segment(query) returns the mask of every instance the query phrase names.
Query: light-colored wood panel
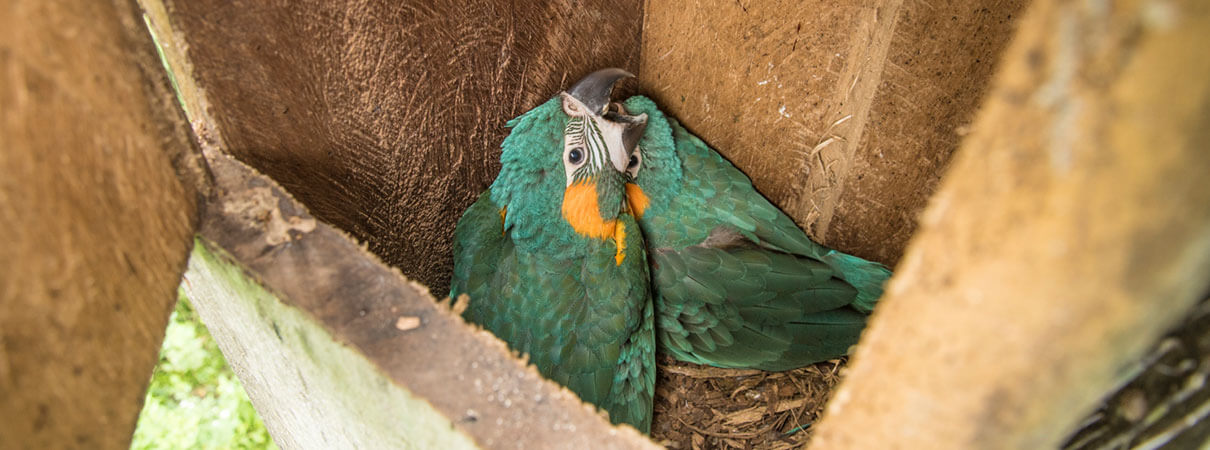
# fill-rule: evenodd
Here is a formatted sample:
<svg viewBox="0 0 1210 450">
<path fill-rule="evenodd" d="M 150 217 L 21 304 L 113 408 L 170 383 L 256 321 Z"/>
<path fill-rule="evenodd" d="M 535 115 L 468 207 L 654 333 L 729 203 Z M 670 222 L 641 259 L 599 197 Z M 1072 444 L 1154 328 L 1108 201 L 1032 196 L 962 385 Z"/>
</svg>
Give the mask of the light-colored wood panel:
<svg viewBox="0 0 1210 450">
<path fill-rule="evenodd" d="M 0 8 L 0 168 L 0 328 L 0 448 L 127 448 L 139 413 L 192 240 L 196 192 L 178 179 L 203 180 L 185 123 L 136 8 L 127 1 L 9 1 Z"/>
<path fill-rule="evenodd" d="M 1210 8 L 1198 1 L 1144 1 L 1109 4 L 1040 0 L 1027 12 L 986 103 L 923 219 L 921 228 L 891 282 L 814 439 L 821 448 L 1054 448 L 1092 409 L 1097 401 L 1161 334 L 1182 319 L 1210 285 L 1210 194 L 1206 181 L 1210 165 L 1210 62 L 1202 45 L 1210 36 Z"/>
</svg>

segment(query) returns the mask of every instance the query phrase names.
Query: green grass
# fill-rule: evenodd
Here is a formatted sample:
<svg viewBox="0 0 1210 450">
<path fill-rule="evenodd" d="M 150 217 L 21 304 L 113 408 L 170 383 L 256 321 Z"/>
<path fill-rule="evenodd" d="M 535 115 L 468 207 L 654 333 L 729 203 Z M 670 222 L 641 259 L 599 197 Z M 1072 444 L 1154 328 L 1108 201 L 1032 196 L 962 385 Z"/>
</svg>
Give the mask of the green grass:
<svg viewBox="0 0 1210 450">
<path fill-rule="evenodd" d="M 255 449 L 276 448 L 239 382 L 186 297 L 182 293 L 171 317 L 160 354 L 131 445 L 131 449 Z"/>
</svg>

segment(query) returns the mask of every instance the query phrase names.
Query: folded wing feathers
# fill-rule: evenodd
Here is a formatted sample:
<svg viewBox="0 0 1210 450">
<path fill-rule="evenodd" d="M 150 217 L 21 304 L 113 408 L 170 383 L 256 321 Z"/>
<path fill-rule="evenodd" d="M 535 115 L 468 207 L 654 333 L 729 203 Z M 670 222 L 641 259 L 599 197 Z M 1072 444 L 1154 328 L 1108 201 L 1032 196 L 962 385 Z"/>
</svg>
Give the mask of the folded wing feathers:
<svg viewBox="0 0 1210 450">
<path fill-rule="evenodd" d="M 753 367 L 772 370 L 783 370 L 842 355 L 864 326 L 865 315 L 852 308 L 852 304 L 858 293 L 851 285 L 836 277 L 835 271 L 825 263 L 808 257 L 775 251 L 750 243 L 722 248 L 694 246 L 678 251 L 660 249 L 652 253 L 656 276 L 659 280 L 660 322 L 658 333 L 665 350 L 683 360 L 725 367 Z"/>
</svg>

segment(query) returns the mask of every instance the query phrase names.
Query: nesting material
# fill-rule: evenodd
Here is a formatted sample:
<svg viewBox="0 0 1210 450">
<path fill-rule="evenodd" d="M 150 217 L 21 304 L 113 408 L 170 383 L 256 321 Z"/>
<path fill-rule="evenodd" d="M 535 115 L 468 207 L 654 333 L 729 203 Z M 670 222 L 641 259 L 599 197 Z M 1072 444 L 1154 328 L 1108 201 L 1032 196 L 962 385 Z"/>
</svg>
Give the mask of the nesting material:
<svg viewBox="0 0 1210 450">
<path fill-rule="evenodd" d="M 651 434 L 653 440 L 671 449 L 740 448 L 785 449 L 802 447 L 811 436 L 811 426 L 819 417 L 834 385 L 839 382 L 844 360 L 834 360 L 784 372 L 767 372 L 756 370 L 724 369 L 682 362 L 662 355 L 658 362 L 655 413 Z"/>
</svg>

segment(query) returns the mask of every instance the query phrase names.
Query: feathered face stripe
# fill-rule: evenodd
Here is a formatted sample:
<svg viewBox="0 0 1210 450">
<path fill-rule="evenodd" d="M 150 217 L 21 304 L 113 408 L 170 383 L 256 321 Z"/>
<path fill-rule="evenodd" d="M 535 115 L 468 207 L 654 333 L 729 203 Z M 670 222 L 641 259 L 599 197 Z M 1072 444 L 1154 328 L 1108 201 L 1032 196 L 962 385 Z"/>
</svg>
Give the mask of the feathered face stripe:
<svg viewBox="0 0 1210 450">
<path fill-rule="evenodd" d="M 572 174 L 569 184 L 584 180 L 592 174 L 603 170 L 609 162 L 608 148 L 602 131 L 597 122 L 586 117 L 571 117 L 565 129 L 566 145 L 569 149 L 581 148 L 583 152 L 582 156 L 586 159 L 580 167 L 576 168 Z"/>
</svg>

